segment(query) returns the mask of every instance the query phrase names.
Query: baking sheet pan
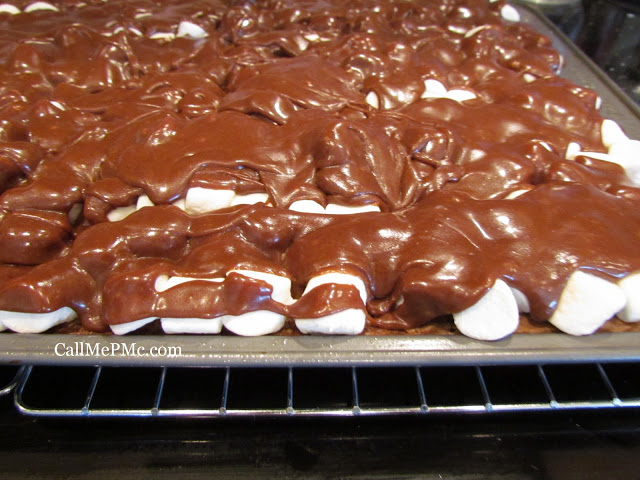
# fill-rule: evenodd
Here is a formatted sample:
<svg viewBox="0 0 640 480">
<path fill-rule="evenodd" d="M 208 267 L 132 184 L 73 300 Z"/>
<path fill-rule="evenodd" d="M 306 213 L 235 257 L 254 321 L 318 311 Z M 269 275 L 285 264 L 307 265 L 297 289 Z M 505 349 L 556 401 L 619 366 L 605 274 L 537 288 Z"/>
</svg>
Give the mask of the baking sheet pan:
<svg viewBox="0 0 640 480">
<path fill-rule="evenodd" d="M 585 337 L 573 337 L 565 334 L 515 335 L 498 342 L 479 342 L 460 335 L 438 336 L 355 336 L 349 337 L 323 336 L 301 336 L 293 337 L 271 336 L 251 338 L 228 336 L 132 336 L 122 337 L 97 335 L 89 336 L 74 335 L 10 334 L 0 336 L 0 362 L 15 364 L 142 366 L 263 366 L 267 367 L 300 366 L 338 366 L 483 365 L 543 363 L 631 361 L 640 359 L 640 333 L 603 333 Z M 153 348 L 164 348 L 164 355 L 152 356 Z"/>
<path fill-rule="evenodd" d="M 164 336 L 141 336 L 29 334 L 0 333 L 0 363 L 11 364 L 156 366 L 298 366 L 303 365 L 326 366 L 349 365 L 357 366 L 376 365 L 472 365 L 595 361 L 599 362 L 640 360 L 640 332 L 634 333 L 599 333 L 586 337 L 574 337 L 564 334 L 517 334 L 498 342 L 480 342 L 458 335 L 436 336 L 409 336 L 405 335 L 338 337 L 332 336 L 260 337 L 168 335 Z M 603 101 L 601 112 L 604 117 L 616 120 L 632 138 L 640 139 L 640 109 L 620 89 L 541 14 L 528 5 L 517 3 L 522 20 L 553 39 L 555 48 L 563 55 L 565 62 L 561 75 L 598 92 Z"/>
</svg>

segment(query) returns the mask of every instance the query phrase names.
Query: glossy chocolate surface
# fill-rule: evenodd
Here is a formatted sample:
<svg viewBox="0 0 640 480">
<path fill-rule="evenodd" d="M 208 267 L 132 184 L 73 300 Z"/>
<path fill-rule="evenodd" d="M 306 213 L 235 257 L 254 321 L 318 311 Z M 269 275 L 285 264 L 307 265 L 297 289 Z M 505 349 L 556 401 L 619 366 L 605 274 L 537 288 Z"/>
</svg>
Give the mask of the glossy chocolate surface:
<svg viewBox="0 0 640 480">
<path fill-rule="evenodd" d="M 49 312 L 68 305 L 78 312 L 85 329 L 105 332 L 109 325 L 155 316 L 207 318 L 267 309 L 295 318 L 314 318 L 360 305 L 357 289 L 327 284 L 300 298 L 307 280 L 325 271 L 341 271 L 362 277 L 369 289 L 368 320 L 371 326 L 392 329 L 413 328 L 473 305 L 500 277 L 523 292 L 531 302 L 533 320 L 549 319 L 569 275 L 577 268 L 614 280 L 640 268 L 640 194 L 616 164 L 584 158 L 564 159 L 569 142 L 578 142 L 584 151 L 603 152 L 595 93 L 555 76 L 561 60 L 547 39 L 524 25 L 501 18 L 502 1 L 300 1 L 212 2 L 96 1 L 55 3 L 56 10 L 0 16 L 0 311 Z M 270 204 L 236 206 L 193 217 L 172 205 L 194 187 L 234 190 L 238 194 L 267 192 Z M 158 275 L 222 279 L 232 268 L 268 272 L 291 278 L 296 302 L 288 307 L 272 300 L 269 284 L 232 273 L 221 282 L 192 281 L 158 293 L 153 286 Z M 349 215 L 319 215 L 288 210 L 297 200 L 312 200 L 322 205 L 377 205 L 382 211 Z M 446 88 L 473 91 L 475 98 L 461 102 L 446 98 L 424 98 L 426 79 L 439 80 Z M 134 204 L 144 194 L 154 203 L 117 222 L 109 222 L 106 215 L 115 208 Z M 199 25 L 208 35 L 204 38 L 175 37 L 182 21 Z M 511 200 L 506 196 L 521 189 L 527 192 Z M 374 92 L 380 108 L 365 99 Z"/>
</svg>

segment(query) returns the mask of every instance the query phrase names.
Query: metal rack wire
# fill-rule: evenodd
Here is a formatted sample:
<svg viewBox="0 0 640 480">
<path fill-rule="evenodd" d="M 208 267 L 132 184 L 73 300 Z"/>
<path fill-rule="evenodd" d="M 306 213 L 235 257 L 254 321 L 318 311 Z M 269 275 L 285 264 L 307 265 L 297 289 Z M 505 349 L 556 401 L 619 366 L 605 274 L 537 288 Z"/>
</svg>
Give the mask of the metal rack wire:
<svg viewBox="0 0 640 480">
<path fill-rule="evenodd" d="M 640 408 L 640 363 L 604 363 L 489 366 L 342 367 L 239 368 L 109 367 L 61 367 L 27 366 L 20 369 L 11 383 L 0 394 L 13 392 L 15 407 L 24 415 L 42 417 L 241 417 L 276 416 L 294 417 L 459 414 L 482 414 L 510 412 L 591 409 L 601 408 L 616 409 Z"/>
<path fill-rule="evenodd" d="M 3 381 L 0 381 L 0 397 L 8 395 L 15 389 L 23 375 L 24 371 L 26 367 L 17 367 L 13 368 L 9 367 L 7 371 L 3 372 L 4 376 Z"/>
</svg>

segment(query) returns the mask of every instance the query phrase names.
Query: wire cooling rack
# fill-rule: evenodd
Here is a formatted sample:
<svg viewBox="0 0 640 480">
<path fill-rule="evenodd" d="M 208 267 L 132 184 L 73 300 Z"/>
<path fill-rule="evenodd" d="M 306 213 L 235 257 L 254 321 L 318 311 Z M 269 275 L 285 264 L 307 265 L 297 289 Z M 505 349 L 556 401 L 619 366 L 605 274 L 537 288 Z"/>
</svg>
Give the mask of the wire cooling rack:
<svg viewBox="0 0 640 480">
<path fill-rule="evenodd" d="M 13 395 L 16 409 L 24 415 L 39 417 L 175 417 L 344 416 L 470 414 L 486 414 L 501 412 L 640 408 L 640 362 L 615 363 L 541 364 L 518 365 L 379 367 L 293 367 L 284 368 L 232 367 L 76 367 L 42 366 L 4 367 L 5 385 L 0 395 Z"/>
</svg>

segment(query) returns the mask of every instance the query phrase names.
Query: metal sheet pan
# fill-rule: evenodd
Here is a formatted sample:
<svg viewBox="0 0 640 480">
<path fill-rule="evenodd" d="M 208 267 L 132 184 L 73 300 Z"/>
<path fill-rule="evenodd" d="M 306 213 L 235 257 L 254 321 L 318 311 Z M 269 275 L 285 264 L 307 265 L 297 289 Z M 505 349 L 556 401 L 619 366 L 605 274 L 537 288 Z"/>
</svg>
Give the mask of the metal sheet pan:
<svg viewBox="0 0 640 480">
<path fill-rule="evenodd" d="M 364 336 L 342 337 L 299 336 L 295 337 L 271 336 L 252 338 L 229 336 L 135 336 L 120 337 L 97 335 L 90 336 L 31 334 L 10 334 L 0 336 L 0 362 L 15 364 L 143 366 L 259 366 L 271 367 L 294 366 L 343 366 L 480 365 L 581 362 L 588 361 L 600 362 L 640 360 L 640 333 L 602 333 L 586 337 L 572 337 L 566 334 L 516 335 L 498 342 L 480 342 L 459 335 L 439 336 Z M 152 356 L 154 347 L 162 349 L 168 355 Z"/>
<path fill-rule="evenodd" d="M 386 336 L 324 337 L 304 336 L 292 337 L 272 336 L 253 338 L 229 336 L 138 336 L 27 334 L 0 334 L 0 363 L 22 364 L 147 366 L 326 366 L 349 365 L 355 366 L 378 365 L 473 365 L 596 361 L 600 362 L 640 360 L 640 333 L 601 333 L 579 338 L 563 334 L 518 334 L 498 342 L 480 342 L 459 335 L 439 336 Z M 603 99 L 602 113 L 604 117 L 615 119 L 632 138 L 640 138 L 640 109 L 601 71 L 560 32 L 536 10 L 526 4 L 517 4 L 522 20 L 550 37 L 565 60 L 562 75 L 581 85 L 594 89 Z M 153 352 L 166 354 L 154 357 Z"/>
</svg>

